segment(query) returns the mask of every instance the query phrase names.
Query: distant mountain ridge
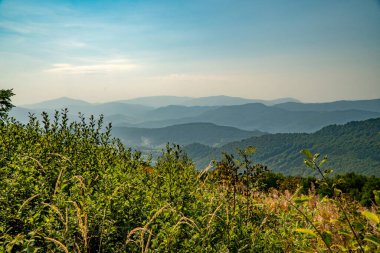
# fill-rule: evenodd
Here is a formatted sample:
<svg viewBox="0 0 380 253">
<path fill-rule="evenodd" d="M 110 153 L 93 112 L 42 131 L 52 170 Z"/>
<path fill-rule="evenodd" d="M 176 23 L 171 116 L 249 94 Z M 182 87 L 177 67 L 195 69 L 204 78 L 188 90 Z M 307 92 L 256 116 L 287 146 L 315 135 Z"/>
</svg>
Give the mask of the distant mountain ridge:
<svg viewBox="0 0 380 253">
<path fill-rule="evenodd" d="M 153 96 L 149 97 L 142 97 L 125 100 L 120 100 L 119 102 L 125 103 L 136 104 L 144 105 L 159 108 L 157 107 L 162 107 L 172 105 L 182 105 L 187 101 L 192 99 L 191 97 L 187 97 L 167 96 Z"/>
<path fill-rule="evenodd" d="M 69 107 L 69 120 L 78 120 L 78 112 L 82 112 L 87 117 L 92 114 L 96 116 L 103 114 L 105 123 L 113 122 L 113 135 L 121 138 L 127 146 L 137 147 L 141 150 L 156 152 L 168 142 L 187 145 L 186 149 L 189 153 L 200 166 L 208 164 L 210 159 L 217 158 L 223 150 L 234 152 L 235 148 L 250 145 L 258 147 L 258 153 L 254 158 L 267 164 L 274 169 L 289 174 L 303 174 L 302 158 L 298 153 L 300 149 L 309 148 L 314 152 L 331 155 L 332 165 L 340 172 L 354 171 L 369 175 L 380 175 L 380 159 L 376 153 L 380 148 L 379 132 L 380 104 L 380 99 L 351 101 L 340 101 L 324 103 L 311 103 L 289 102 L 266 105 L 262 103 L 246 103 L 246 99 L 220 96 L 207 98 L 169 97 L 156 97 L 150 105 L 127 103 L 121 101 L 94 104 L 79 100 L 67 98 L 52 100 L 28 106 L 28 108 L 14 107 L 9 114 L 26 123 L 28 112 L 34 113 L 38 116 L 42 111 L 47 111 L 51 116 L 55 110 Z M 228 99 L 232 103 L 245 102 L 237 105 L 190 106 L 191 103 L 202 104 L 202 103 L 217 104 L 221 101 L 228 103 Z M 176 101 L 189 105 L 170 105 L 156 108 L 154 103 Z M 358 121 L 341 126 L 333 124 L 344 124 L 352 121 Z"/>
<path fill-rule="evenodd" d="M 190 106 L 222 106 L 237 105 L 241 105 L 251 103 L 260 103 L 266 105 L 272 105 L 280 103 L 289 102 L 299 102 L 299 101 L 293 98 L 283 98 L 271 100 L 251 99 L 237 97 L 223 96 L 210 96 L 212 97 L 208 97 L 194 98 L 190 100 L 185 101 L 183 105 Z"/>
<path fill-rule="evenodd" d="M 217 108 L 217 106 L 190 106 L 172 105 L 168 105 L 170 106 L 160 107 L 155 109 L 147 112 L 144 115 L 144 119 L 149 119 L 149 121 L 162 120 L 179 119 L 185 117 L 194 117 L 202 114 L 203 113 Z"/>
<path fill-rule="evenodd" d="M 346 100 L 332 102 L 322 103 L 309 103 L 289 102 L 281 103 L 274 105 L 275 107 L 288 110 L 299 111 L 326 111 L 349 110 L 360 110 L 367 111 L 380 112 L 380 99 L 374 99 L 372 100 L 366 100 L 344 101 Z"/>
<path fill-rule="evenodd" d="M 90 103 L 82 100 L 70 98 L 68 97 L 60 97 L 60 98 L 48 100 L 41 102 L 33 104 L 22 105 L 19 107 L 34 109 L 59 109 L 64 108 L 68 106 L 89 106 L 92 104 Z"/>
<path fill-rule="evenodd" d="M 259 130 L 263 132 L 277 133 L 294 132 L 312 132 L 331 124 L 341 124 L 351 121 L 380 117 L 380 99 L 352 101 L 341 101 L 315 104 L 294 102 L 289 102 L 272 105 L 267 104 L 293 100 L 287 98 L 274 101 L 266 101 L 266 105 L 262 103 L 247 103 L 250 99 L 222 96 L 218 96 L 198 98 L 165 96 L 139 98 L 125 101 L 101 103 L 90 103 L 80 100 L 65 97 L 31 105 L 27 108 L 19 107 L 14 108 L 10 114 L 25 123 L 29 111 L 38 115 L 43 111 L 50 113 L 68 107 L 70 119 L 76 120 L 79 111 L 86 116 L 104 114 L 106 123 L 112 122 L 114 126 L 124 126 L 140 128 L 160 128 L 173 125 L 204 122 L 224 126 L 233 127 L 248 131 Z M 158 103 L 182 103 L 188 105 L 171 105 L 160 107 L 153 107 Z M 204 105 L 190 106 L 190 104 L 208 104 Z M 143 103 L 139 104 L 130 103 L 131 101 Z M 217 105 L 225 102 L 228 105 Z"/>
<path fill-rule="evenodd" d="M 235 153 L 237 148 L 243 148 L 247 146 L 253 146 L 257 148 L 257 152 L 253 157 L 254 161 L 263 163 L 267 165 L 275 171 L 293 175 L 307 175 L 309 172 L 303 164 L 303 156 L 298 153 L 303 149 L 309 149 L 314 153 L 318 152 L 322 155 L 328 155 L 329 159 L 327 165 L 333 168 L 337 173 L 354 172 L 362 174 L 380 176 L 380 118 L 362 121 L 356 121 L 341 125 L 330 125 L 312 134 L 300 133 L 269 134 L 229 143 L 219 148 L 215 148 L 197 143 L 189 145 L 184 148 L 189 155 L 196 163 L 200 169 L 206 166 L 211 160 L 220 159 L 222 152 Z"/>
<path fill-rule="evenodd" d="M 245 98 L 220 95 L 221 96 L 212 96 L 195 98 L 193 97 L 162 96 L 144 97 L 120 101 L 120 102 L 144 105 L 155 107 L 161 107 L 173 105 L 188 106 L 217 106 L 236 105 L 240 105 L 250 103 L 262 103 L 268 105 L 272 105 L 280 103 L 289 102 L 300 102 L 296 99 L 292 98 L 282 98 L 271 100 L 251 99 Z"/>
<path fill-rule="evenodd" d="M 265 134 L 265 133 L 258 131 L 246 131 L 231 127 L 220 126 L 210 123 L 191 123 L 187 124 L 175 125 L 162 128 L 144 128 L 122 127 L 114 127 L 112 130 L 112 134 L 120 139 L 128 146 L 134 147 L 155 148 L 160 148 L 166 145 L 167 142 L 183 145 L 187 145 L 191 143 L 196 142 L 211 146 L 220 146 L 229 142 L 243 139 L 254 136 L 259 136 Z"/>
<path fill-rule="evenodd" d="M 312 132 L 331 124 L 342 124 L 354 120 L 364 120 L 366 119 L 380 117 L 380 113 L 355 110 L 339 111 L 291 111 L 271 106 L 267 106 L 257 103 L 231 106 L 223 106 L 214 108 L 206 111 L 196 116 L 173 119 L 150 121 L 145 121 L 134 126 L 139 127 L 163 127 L 178 124 L 184 124 L 194 122 L 206 122 L 225 126 L 229 126 L 247 130 L 259 130 L 265 132 L 277 133 L 294 132 Z"/>
</svg>

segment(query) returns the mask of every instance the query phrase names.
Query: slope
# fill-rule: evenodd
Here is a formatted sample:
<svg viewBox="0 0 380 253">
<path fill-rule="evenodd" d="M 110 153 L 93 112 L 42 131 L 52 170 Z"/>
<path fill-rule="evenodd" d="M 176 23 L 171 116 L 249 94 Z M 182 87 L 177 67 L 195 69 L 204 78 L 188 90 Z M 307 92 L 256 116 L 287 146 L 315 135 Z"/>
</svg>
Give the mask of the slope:
<svg viewBox="0 0 380 253">
<path fill-rule="evenodd" d="M 380 113 L 355 110 L 337 111 L 291 111 L 279 108 L 264 105 L 257 103 L 249 104 L 218 107 L 204 112 L 197 116 L 191 117 L 186 117 L 179 119 L 175 119 L 151 121 L 147 121 L 136 125 L 136 127 L 163 127 L 178 124 L 182 124 L 194 122 L 205 122 L 234 127 L 246 130 L 259 130 L 265 132 L 277 133 L 294 132 L 312 132 L 318 130 L 323 127 L 332 124 L 341 124 L 356 120 L 364 120 L 366 119 L 380 117 Z"/>
<path fill-rule="evenodd" d="M 325 111 L 348 110 L 360 110 L 369 111 L 380 112 L 380 99 L 374 99 L 372 100 L 366 100 L 344 101 L 338 101 L 326 103 L 306 103 L 288 102 L 275 105 L 275 107 L 288 110 L 299 111 Z"/>
<path fill-rule="evenodd" d="M 302 133 L 274 134 L 265 135 L 227 144 L 222 147 L 218 148 L 205 147 L 200 144 L 194 144 L 184 147 L 187 152 L 194 160 L 200 168 L 208 164 L 212 159 L 220 158 L 222 152 L 235 153 L 237 148 L 243 148 L 247 146 L 256 146 L 257 152 L 254 156 L 255 161 L 267 164 L 272 169 L 286 174 L 299 175 L 307 174 L 309 171 L 304 169 L 303 162 L 303 157 L 298 152 L 305 148 L 309 149 L 313 152 L 318 152 L 323 155 L 327 154 L 330 159 L 329 165 L 333 166 L 337 173 L 354 172 L 363 174 L 380 176 L 380 134 L 380 118 L 363 121 L 357 121 L 348 123 L 344 125 L 331 125 L 311 134 Z M 202 150 L 201 154 L 198 150 Z"/>
<path fill-rule="evenodd" d="M 161 147 L 167 143 L 170 142 L 178 144 L 185 145 L 196 142 L 212 146 L 220 146 L 229 142 L 237 140 L 241 140 L 249 137 L 262 135 L 263 133 L 259 131 L 246 131 L 231 127 L 221 126 L 209 123 L 188 123 L 190 124 L 175 125 L 162 128 L 155 128 L 151 129 L 147 128 L 117 127 L 113 127 L 113 135 L 121 139 L 127 146 L 155 148 Z"/>
<path fill-rule="evenodd" d="M 66 97 L 60 97 L 62 98 L 53 99 L 34 104 L 23 105 L 22 107 L 34 109 L 56 109 L 74 106 L 87 106 L 91 105 L 91 104 L 85 101 L 70 98 Z"/>
<path fill-rule="evenodd" d="M 185 106 L 175 105 L 171 105 L 169 106 L 161 107 L 147 112 L 144 114 L 144 118 L 149 120 L 152 121 L 157 120 L 161 120 L 178 119 L 186 117 L 193 117 L 198 116 L 205 112 L 215 109 L 217 107 L 205 106 Z"/>
</svg>

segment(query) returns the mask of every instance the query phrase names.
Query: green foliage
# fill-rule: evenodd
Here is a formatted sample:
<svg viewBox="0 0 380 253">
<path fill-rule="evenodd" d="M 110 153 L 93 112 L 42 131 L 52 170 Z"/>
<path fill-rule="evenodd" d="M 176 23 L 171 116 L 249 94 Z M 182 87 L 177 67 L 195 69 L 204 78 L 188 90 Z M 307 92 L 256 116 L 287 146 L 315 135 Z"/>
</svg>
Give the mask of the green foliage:
<svg viewBox="0 0 380 253">
<path fill-rule="evenodd" d="M 366 176 L 353 173 L 349 173 L 341 175 L 335 175 L 334 177 L 326 178 L 327 183 L 322 182 L 314 177 L 286 176 L 280 173 L 269 172 L 264 175 L 262 179 L 260 179 L 263 190 L 268 191 L 271 189 L 276 189 L 281 191 L 288 190 L 291 192 L 295 192 L 300 187 L 302 187 L 300 192 L 304 194 L 308 194 L 308 190 L 312 188 L 314 192 L 322 197 L 334 197 L 334 191 L 328 186 L 335 185 L 340 192 L 344 194 L 346 198 L 352 201 L 358 201 L 364 206 L 371 207 L 375 202 L 378 206 L 379 201 L 375 198 L 379 194 L 377 189 L 380 189 L 380 178 L 372 176 Z"/>
<path fill-rule="evenodd" d="M 256 148 L 249 146 L 243 150 L 239 149 L 238 152 L 240 159 L 236 159 L 232 154 L 223 153 L 223 159 L 217 162 L 214 170 L 215 178 L 227 189 L 227 193 L 233 195 L 233 209 L 235 213 L 236 201 L 236 197 L 237 193 L 243 194 L 247 197 L 246 201 L 247 209 L 247 214 L 248 216 L 250 205 L 250 201 L 252 191 L 259 189 L 259 185 L 260 179 L 264 173 L 268 171 L 267 167 L 261 164 L 254 165 L 249 158 L 252 154 L 256 152 Z"/>
<path fill-rule="evenodd" d="M 11 110 L 14 106 L 11 102 L 11 97 L 15 95 L 13 92 L 13 89 L 0 89 L 0 119 L 6 116 L 9 110 Z"/>
<path fill-rule="evenodd" d="M 339 250 L 358 250 L 360 245 L 370 253 L 380 250 L 379 240 L 378 208 L 374 201 L 370 209 L 366 209 L 357 202 L 345 201 L 345 212 L 359 236 L 358 243 L 354 238 L 335 199 L 326 197 L 322 198 L 311 190 L 304 193 L 296 187 L 292 192 L 287 189 L 268 189 L 286 177 L 268 172 L 266 166 L 252 162 L 251 155 L 257 155 L 252 147 L 237 151 L 237 156 L 226 153 L 223 159 L 215 163 L 215 170 L 209 167 L 201 173 L 196 171 L 192 162 L 178 145 L 167 145 L 155 164 L 141 156 L 140 152 L 127 149 L 118 140 L 111 137 L 111 125 L 104 127 L 102 116 L 97 120 L 92 116 L 87 119 L 81 114 L 78 122 L 69 122 L 66 109 L 62 113 L 56 112 L 52 119 L 44 112 L 41 123 L 31 114 L 29 123 L 23 125 L 7 117 L 0 126 L 0 251 L 5 252 L 227 252 L 289 252 Z M 294 178 L 286 184 L 298 183 L 308 185 L 300 178 Z"/>
<path fill-rule="evenodd" d="M 344 221 L 347 223 L 352 233 L 354 239 L 351 240 L 351 245 L 355 245 L 356 249 L 364 253 L 363 240 L 359 235 L 365 228 L 364 224 L 353 220 L 353 218 L 349 217 L 349 213 L 346 207 L 345 199 L 341 195 L 342 191 L 338 188 L 336 184 L 329 184 L 328 177 L 333 171 L 332 169 L 322 169 L 322 166 L 327 162 L 327 156 L 320 160 L 320 154 L 318 153 L 312 154 L 309 150 L 305 150 L 305 149 L 300 152 L 305 155 L 304 164 L 311 169 L 315 171 L 320 175 L 320 179 L 323 185 L 324 185 L 335 194 L 333 200 L 341 213 Z M 321 232 L 302 210 L 296 207 L 296 210 L 299 211 L 312 226 L 321 238 L 330 252 L 332 252 L 331 245 L 332 238 L 330 231 L 323 231 Z M 378 216 L 370 211 L 365 210 L 360 213 L 364 216 L 369 220 L 375 223 L 375 227 L 379 222 Z M 371 237 L 378 238 L 371 234 Z M 368 240 L 372 242 L 375 240 Z"/>
</svg>

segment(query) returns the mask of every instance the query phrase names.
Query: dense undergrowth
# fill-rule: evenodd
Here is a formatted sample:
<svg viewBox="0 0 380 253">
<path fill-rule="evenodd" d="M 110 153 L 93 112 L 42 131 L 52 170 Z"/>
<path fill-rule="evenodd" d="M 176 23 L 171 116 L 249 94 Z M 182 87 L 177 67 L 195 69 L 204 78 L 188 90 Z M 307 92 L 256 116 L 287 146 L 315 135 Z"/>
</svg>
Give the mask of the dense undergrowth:
<svg viewBox="0 0 380 253">
<path fill-rule="evenodd" d="M 154 166 L 149 160 L 143 159 L 140 153 L 127 149 L 116 139 L 111 138 L 110 127 L 103 128 L 102 120 L 86 119 L 82 116 L 78 122 L 69 123 L 66 112 L 58 113 L 51 120 L 45 113 L 41 123 L 33 115 L 26 126 L 8 118 L 0 122 L 0 252 L 11 252 L 234 252 L 375 252 L 380 250 L 378 205 L 373 200 L 365 207 L 342 193 L 332 181 L 327 179 L 328 171 L 321 170 L 318 156 L 305 152 L 307 165 L 322 173 L 317 183 L 330 191 L 330 197 L 323 197 L 311 185 L 302 189 L 299 182 L 289 183 L 289 189 L 264 187 L 268 174 L 266 166 L 252 163 L 248 156 L 255 150 L 251 148 L 240 151 L 240 156 L 236 158 L 227 154 L 215 164 L 215 170 L 196 171 L 190 159 L 175 145 L 167 147 Z M 378 201 L 378 191 L 373 197 Z"/>
</svg>

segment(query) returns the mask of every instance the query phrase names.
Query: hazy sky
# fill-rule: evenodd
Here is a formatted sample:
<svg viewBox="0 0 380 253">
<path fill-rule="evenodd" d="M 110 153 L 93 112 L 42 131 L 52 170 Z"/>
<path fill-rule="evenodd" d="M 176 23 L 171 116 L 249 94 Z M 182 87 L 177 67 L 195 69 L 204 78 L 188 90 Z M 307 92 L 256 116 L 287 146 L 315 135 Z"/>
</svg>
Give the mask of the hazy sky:
<svg viewBox="0 0 380 253">
<path fill-rule="evenodd" d="M 24 104 L 64 96 L 93 101 L 106 101 L 144 96 L 163 95 L 196 96 L 225 95 L 264 99 L 284 97 L 294 97 L 304 101 L 328 101 L 342 99 L 380 98 L 380 0 L 183 0 L 84 1 L 0 0 L 0 88 L 15 88 L 15 104 Z"/>
</svg>

